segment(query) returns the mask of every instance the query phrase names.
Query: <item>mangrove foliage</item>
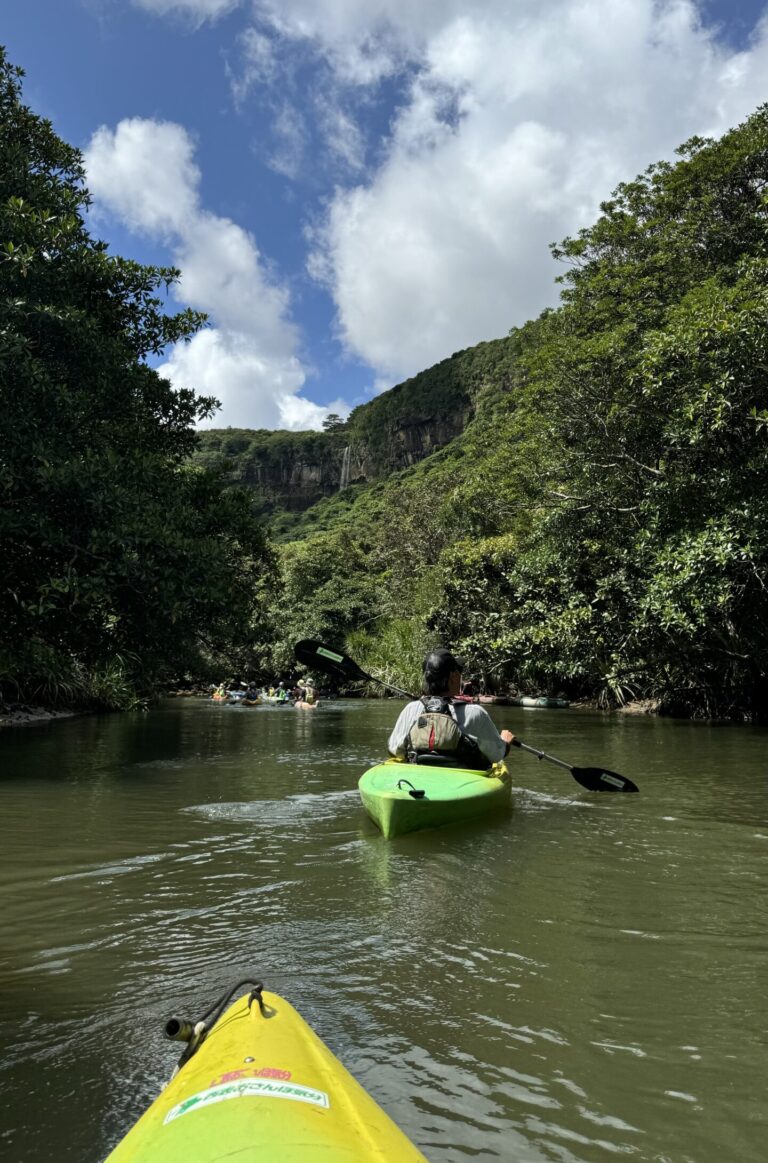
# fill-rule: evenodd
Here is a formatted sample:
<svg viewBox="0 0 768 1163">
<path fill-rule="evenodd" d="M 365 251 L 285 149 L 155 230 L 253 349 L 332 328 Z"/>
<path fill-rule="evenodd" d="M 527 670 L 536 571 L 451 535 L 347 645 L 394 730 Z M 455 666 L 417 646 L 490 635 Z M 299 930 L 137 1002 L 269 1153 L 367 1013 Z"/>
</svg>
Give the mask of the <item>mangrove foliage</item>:
<svg viewBox="0 0 768 1163">
<path fill-rule="evenodd" d="M 180 669 L 205 669 L 210 660 L 260 642 L 259 594 L 269 589 L 274 559 L 246 492 L 224 487 L 217 475 L 192 461 L 196 422 L 211 413 L 216 401 L 173 389 L 146 361 L 170 344 L 191 336 L 205 321 L 196 312 L 165 313 L 165 294 L 178 272 L 111 256 L 103 243 L 90 237 L 85 221 L 88 199 L 80 155 L 21 101 L 21 75 L 0 52 L 0 517 L 0 698 L 100 706 L 130 706 Z"/>
</svg>

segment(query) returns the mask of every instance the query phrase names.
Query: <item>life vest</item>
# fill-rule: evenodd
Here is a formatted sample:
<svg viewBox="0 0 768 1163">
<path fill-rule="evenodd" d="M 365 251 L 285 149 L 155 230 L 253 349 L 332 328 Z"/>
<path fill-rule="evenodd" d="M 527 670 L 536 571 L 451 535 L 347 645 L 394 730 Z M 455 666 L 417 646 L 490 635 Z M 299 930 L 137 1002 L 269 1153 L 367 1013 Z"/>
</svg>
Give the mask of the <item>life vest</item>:
<svg viewBox="0 0 768 1163">
<path fill-rule="evenodd" d="M 489 761 L 483 754 L 475 741 L 463 733 L 450 710 L 451 703 L 447 698 L 436 696 L 426 696 L 420 700 L 424 708 L 412 726 L 406 739 L 406 759 L 410 763 L 434 766 L 444 766 L 477 770 L 486 770 L 490 765 Z"/>
</svg>

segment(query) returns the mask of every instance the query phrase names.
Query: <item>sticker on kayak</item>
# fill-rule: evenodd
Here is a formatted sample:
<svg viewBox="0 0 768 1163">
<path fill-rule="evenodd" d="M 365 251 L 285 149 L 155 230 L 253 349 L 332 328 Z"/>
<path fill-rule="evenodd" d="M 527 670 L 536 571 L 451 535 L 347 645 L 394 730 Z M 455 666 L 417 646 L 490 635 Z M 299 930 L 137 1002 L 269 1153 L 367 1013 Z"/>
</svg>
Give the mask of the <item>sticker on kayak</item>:
<svg viewBox="0 0 768 1163">
<path fill-rule="evenodd" d="M 162 1122 L 164 1126 L 189 1112 L 229 1099 L 247 1097 L 266 1097 L 286 1099 L 303 1102 L 327 1109 L 331 1106 L 327 1093 L 312 1088 L 291 1083 L 252 1078 L 210 1088 L 186 1099 L 170 1110 Z"/>
<path fill-rule="evenodd" d="M 338 663 L 342 663 L 344 660 L 343 656 L 333 652 L 323 647 L 317 647 L 316 654 Z"/>
<path fill-rule="evenodd" d="M 211 1080 L 209 1088 L 239 1080 L 246 1077 L 251 1077 L 275 1079 L 282 1081 L 289 1081 L 292 1076 L 290 1071 L 284 1069 L 271 1067 L 264 1067 L 260 1068 L 239 1068 L 226 1072 Z"/>
</svg>

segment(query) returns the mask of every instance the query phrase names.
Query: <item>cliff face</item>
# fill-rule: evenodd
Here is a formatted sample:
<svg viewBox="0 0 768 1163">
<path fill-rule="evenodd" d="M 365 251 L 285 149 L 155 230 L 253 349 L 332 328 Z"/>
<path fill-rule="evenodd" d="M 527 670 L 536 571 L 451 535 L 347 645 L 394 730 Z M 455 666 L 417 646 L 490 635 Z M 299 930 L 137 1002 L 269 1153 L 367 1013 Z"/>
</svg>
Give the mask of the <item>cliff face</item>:
<svg viewBox="0 0 768 1163">
<path fill-rule="evenodd" d="M 280 510 L 300 512 L 347 486 L 371 482 L 416 464 L 459 436 L 473 415 L 475 394 L 490 378 L 503 377 L 508 342 L 500 339 L 457 354 L 355 409 L 346 421 L 325 432 L 289 432 L 256 430 L 209 430 L 201 433 L 198 460 L 213 467 L 223 468 L 233 482 L 252 488 L 265 515 Z"/>
<path fill-rule="evenodd" d="M 322 498 L 338 490 L 341 476 L 341 460 L 338 450 L 329 448 L 321 454 L 296 452 L 290 448 L 286 448 L 282 455 L 265 457 L 260 463 L 258 459 L 250 460 L 239 473 L 234 473 L 233 478 L 239 483 L 253 489 L 268 509 L 278 508 L 293 512 L 305 510 Z"/>
<path fill-rule="evenodd" d="M 349 484 L 369 482 L 418 463 L 439 449 L 447 445 L 464 430 L 471 413 L 469 409 L 443 416 L 415 419 L 403 423 L 386 434 L 386 441 L 375 449 L 365 442 L 359 440 L 346 445 L 342 453 L 341 469 L 337 487 L 344 487 Z"/>
<path fill-rule="evenodd" d="M 371 481 L 417 463 L 455 438 L 464 428 L 468 414 L 464 412 L 450 416 L 412 420 L 382 435 L 383 439 L 374 450 L 365 440 L 346 443 L 346 433 L 314 433 L 312 442 L 297 439 L 305 434 L 272 433 L 268 445 L 248 444 L 248 433 L 228 430 L 210 430 L 201 435 L 201 459 L 213 465 L 225 463 L 232 480 L 250 488 L 257 494 L 265 511 L 281 509 L 291 512 L 303 511 L 341 488 Z"/>
</svg>

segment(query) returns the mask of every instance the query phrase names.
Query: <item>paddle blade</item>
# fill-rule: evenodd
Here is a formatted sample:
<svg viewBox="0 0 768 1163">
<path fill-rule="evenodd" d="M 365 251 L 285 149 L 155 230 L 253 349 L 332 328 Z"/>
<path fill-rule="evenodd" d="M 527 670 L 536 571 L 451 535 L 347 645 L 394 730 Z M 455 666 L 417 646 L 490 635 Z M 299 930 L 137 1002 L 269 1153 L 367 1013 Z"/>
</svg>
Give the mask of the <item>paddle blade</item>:
<svg viewBox="0 0 768 1163">
<path fill-rule="evenodd" d="M 335 649 L 315 640 L 308 639 L 297 642 L 294 647 L 294 653 L 297 660 L 307 667 L 321 671 L 336 678 L 360 681 L 366 681 L 370 678 L 354 661 Z"/>
<path fill-rule="evenodd" d="M 572 767 L 571 772 L 574 779 L 584 787 L 591 791 L 608 792 L 639 792 L 638 787 L 628 778 L 606 769 L 590 767 L 591 768 Z"/>
</svg>

